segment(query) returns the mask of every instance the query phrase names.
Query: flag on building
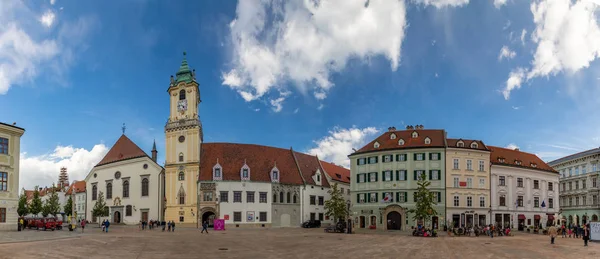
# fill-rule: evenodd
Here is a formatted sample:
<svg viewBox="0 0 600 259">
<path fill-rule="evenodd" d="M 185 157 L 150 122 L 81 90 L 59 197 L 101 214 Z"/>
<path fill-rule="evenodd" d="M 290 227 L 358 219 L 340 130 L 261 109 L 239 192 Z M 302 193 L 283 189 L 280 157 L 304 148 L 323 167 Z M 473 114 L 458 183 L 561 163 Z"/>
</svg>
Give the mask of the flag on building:
<svg viewBox="0 0 600 259">
<path fill-rule="evenodd" d="M 543 200 L 541 206 L 543 208 L 545 208 L 546 207 L 545 202 L 545 200 Z"/>
<path fill-rule="evenodd" d="M 386 203 L 393 202 L 393 198 L 392 193 L 388 192 L 386 193 L 385 193 L 383 198 L 382 201 L 382 202 Z"/>
</svg>

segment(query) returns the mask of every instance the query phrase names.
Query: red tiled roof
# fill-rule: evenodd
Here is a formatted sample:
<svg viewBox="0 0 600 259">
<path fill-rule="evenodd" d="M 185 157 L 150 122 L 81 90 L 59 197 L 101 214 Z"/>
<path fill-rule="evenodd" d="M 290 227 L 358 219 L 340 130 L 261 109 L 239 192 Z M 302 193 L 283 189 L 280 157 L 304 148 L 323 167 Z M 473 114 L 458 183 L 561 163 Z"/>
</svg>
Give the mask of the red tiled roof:
<svg viewBox="0 0 600 259">
<path fill-rule="evenodd" d="M 352 154 L 356 154 L 380 150 L 389 150 L 393 149 L 410 148 L 435 147 L 445 147 L 445 134 L 444 130 L 424 129 L 408 129 L 410 130 L 387 131 L 354 153 Z M 412 139 L 412 133 L 417 131 L 418 137 Z M 400 139 L 404 139 L 404 145 L 397 145 Z M 425 144 L 425 140 L 428 136 L 430 139 L 430 144 Z M 379 143 L 379 148 L 374 147 L 375 142 Z M 395 139 L 390 138 L 392 134 L 396 135 Z"/>
<path fill-rule="evenodd" d="M 33 195 L 34 191 L 32 190 L 25 190 L 25 195 L 28 201 L 32 199 L 33 199 Z"/>
<path fill-rule="evenodd" d="M 123 134 L 116 142 L 105 156 L 96 166 L 98 166 L 124 160 L 141 157 L 147 156 L 147 154 L 142 150 L 126 136 Z"/>
<path fill-rule="evenodd" d="M 321 160 L 321 166 L 332 179 L 334 181 L 338 181 L 350 184 L 350 170 L 341 166 L 336 165 L 332 163 L 326 162 Z"/>
<path fill-rule="evenodd" d="M 250 169 L 250 180 L 260 182 L 271 182 L 270 172 L 276 165 L 279 170 L 280 183 L 293 184 L 303 184 L 298 168 L 291 153 L 291 150 L 273 147 L 250 144 L 224 143 L 201 143 L 201 163 L 199 178 L 200 181 L 212 181 L 213 168 L 218 162 L 222 168 L 223 181 L 241 181 L 240 171 L 246 162 Z"/>
<path fill-rule="evenodd" d="M 520 167 L 530 169 L 541 170 L 550 172 L 555 173 L 559 173 L 551 167 L 547 165 L 544 161 L 534 154 L 523 152 L 518 150 L 508 149 L 499 147 L 491 146 L 487 146 L 491 150 L 490 159 L 491 163 L 497 165 L 503 165 L 516 167 Z M 520 160 L 520 165 L 515 163 Z M 500 161 L 500 159 L 504 159 L 504 162 Z"/>
<path fill-rule="evenodd" d="M 71 195 L 71 193 L 74 187 L 76 189 L 76 193 L 86 192 L 86 182 L 84 181 L 74 181 L 69 188 L 66 193 L 66 195 Z"/>
<path fill-rule="evenodd" d="M 316 156 L 308 155 L 303 153 L 295 152 L 294 150 L 294 155 L 296 159 L 298 166 L 299 167 L 305 182 L 312 185 L 316 185 L 312 177 L 316 172 L 318 169 L 323 173 L 325 173 L 319 162 L 319 160 Z M 326 177 L 322 176 L 321 179 L 321 186 L 326 187 L 330 187 Z"/>
<path fill-rule="evenodd" d="M 458 148 L 475 149 L 485 151 L 490 151 L 487 147 L 482 141 L 478 140 L 460 139 L 455 139 L 447 138 L 447 147 L 450 148 Z M 462 140 L 464 144 L 464 147 L 458 147 L 457 144 L 460 140 Z M 473 142 L 477 143 L 477 148 L 472 148 L 471 145 Z"/>
</svg>

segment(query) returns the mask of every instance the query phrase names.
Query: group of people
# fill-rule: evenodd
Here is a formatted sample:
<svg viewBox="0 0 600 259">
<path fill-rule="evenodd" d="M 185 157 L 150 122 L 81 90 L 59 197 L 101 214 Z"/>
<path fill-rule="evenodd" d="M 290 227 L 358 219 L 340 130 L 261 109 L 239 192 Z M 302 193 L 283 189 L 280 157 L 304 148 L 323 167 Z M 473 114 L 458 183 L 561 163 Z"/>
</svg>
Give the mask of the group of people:
<svg viewBox="0 0 600 259">
<path fill-rule="evenodd" d="M 106 233 L 107 233 L 110 225 L 110 221 L 107 219 L 105 219 L 102 223 L 102 231 Z M 83 224 L 82 227 L 84 226 Z M 82 230 L 83 232 L 83 227 Z"/>
<path fill-rule="evenodd" d="M 584 242 L 584 246 L 588 246 L 588 242 L 590 238 L 590 227 L 589 223 L 581 226 L 573 224 L 568 227 L 564 225 L 559 226 L 563 238 L 569 237 L 578 238 L 582 238 Z M 554 226 L 551 226 L 548 231 L 548 233 L 551 237 L 551 244 L 554 244 L 555 239 L 558 234 L 558 228 Z"/>
<path fill-rule="evenodd" d="M 151 230 L 156 228 L 160 226 L 162 226 L 162 231 L 164 231 L 168 226 L 168 231 L 170 232 L 174 232 L 175 230 L 175 222 L 173 221 L 167 221 L 169 222 L 163 221 L 165 220 L 161 221 L 149 220 L 151 221 L 140 221 L 139 223 L 139 227 L 141 230 L 145 230 L 147 228 Z"/>
</svg>

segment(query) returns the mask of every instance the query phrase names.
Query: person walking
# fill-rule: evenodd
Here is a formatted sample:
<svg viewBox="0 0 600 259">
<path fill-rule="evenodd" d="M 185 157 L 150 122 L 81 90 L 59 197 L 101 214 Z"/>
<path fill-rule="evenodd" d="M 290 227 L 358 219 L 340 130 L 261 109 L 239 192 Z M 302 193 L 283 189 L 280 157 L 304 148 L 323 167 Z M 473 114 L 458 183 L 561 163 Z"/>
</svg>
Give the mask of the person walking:
<svg viewBox="0 0 600 259">
<path fill-rule="evenodd" d="M 554 244 L 555 239 L 557 235 L 557 228 L 553 225 L 551 226 L 550 227 L 548 231 L 549 236 L 550 234 L 551 240 L 551 244 Z"/>
<path fill-rule="evenodd" d="M 171 221 L 168 221 L 167 224 L 168 228 L 168 232 L 172 231 L 171 230 Z"/>
<path fill-rule="evenodd" d="M 207 221 L 204 221 L 202 224 L 202 229 L 201 233 L 203 233 L 205 230 L 208 235 L 208 232 L 207 228 L 208 226 Z"/>
<path fill-rule="evenodd" d="M 172 232 L 176 231 L 175 230 L 175 223 L 176 222 L 172 221 Z"/>
<path fill-rule="evenodd" d="M 565 225 L 563 225 L 561 226 L 562 238 L 566 238 L 566 229 Z"/>
<path fill-rule="evenodd" d="M 584 241 L 584 246 L 588 247 L 588 241 L 590 237 L 590 230 L 587 225 L 584 224 L 583 226 L 583 230 L 582 237 Z"/>
<path fill-rule="evenodd" d="M 81 231 L 83 234 L 86 223 L 84 219 L 83 221 L 81 221 L 80 225 L 81 223 L 81 227 L 82 231 Z"/>
<path fill-rule="evenodd" d="M 110 223 L 107 219 L 106 221 L 106 225 L 105 230 L 106 228 L 106 233 L 108 233 L 109 225 L 110 227 Z"/>
</svg>

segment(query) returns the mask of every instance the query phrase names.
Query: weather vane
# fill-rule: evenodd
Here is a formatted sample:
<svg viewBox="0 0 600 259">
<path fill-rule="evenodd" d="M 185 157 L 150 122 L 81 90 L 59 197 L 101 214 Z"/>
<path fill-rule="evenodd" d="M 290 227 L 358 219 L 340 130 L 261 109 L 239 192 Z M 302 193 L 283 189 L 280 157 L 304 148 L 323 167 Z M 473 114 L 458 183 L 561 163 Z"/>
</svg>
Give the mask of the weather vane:
<svg viewBox="0 0 600 259">
<path fill-rule="evenodd" d="M 123 124 L 122 129 L 123 134 L 125 134 L 126 127 L 124 122 Z"/>
</svg>

